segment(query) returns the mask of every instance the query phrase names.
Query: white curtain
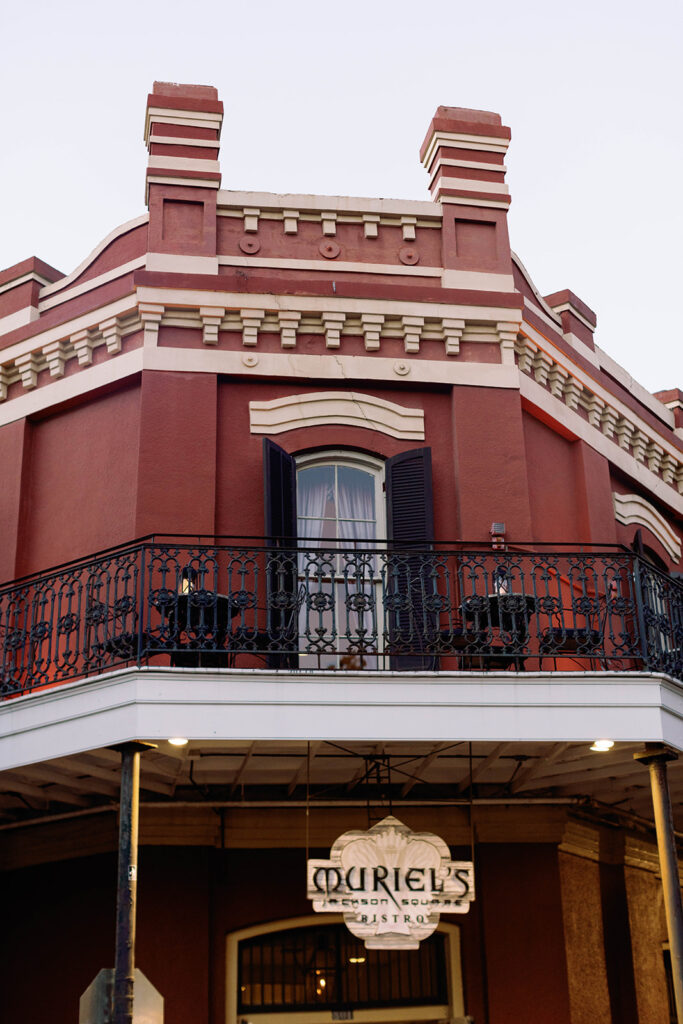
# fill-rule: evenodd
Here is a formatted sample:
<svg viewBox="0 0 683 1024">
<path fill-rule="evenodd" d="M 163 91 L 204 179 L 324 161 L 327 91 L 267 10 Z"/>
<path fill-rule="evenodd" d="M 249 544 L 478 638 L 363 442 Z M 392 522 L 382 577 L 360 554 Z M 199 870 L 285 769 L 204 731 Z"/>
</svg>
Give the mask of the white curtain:
<svg viewBox="0 0 683 1024">
<path fill-rule="evenodd" d="M 315 540 L 322 537 L 324 525 L 324 515 L 331 487 L 333 487 L 333 467 L 315 467 L 299 472 L 297 482 L 297 496 L 298 530 L 300 538 Z"/>
<path fill-rule="evenodd" d="M 348 467 L 338 467 L 338 494 L 340 529 L 340 536 L 346 539 L 375 540 L 375 490 L 374 479 L 371 474 Z"/>
</svg>

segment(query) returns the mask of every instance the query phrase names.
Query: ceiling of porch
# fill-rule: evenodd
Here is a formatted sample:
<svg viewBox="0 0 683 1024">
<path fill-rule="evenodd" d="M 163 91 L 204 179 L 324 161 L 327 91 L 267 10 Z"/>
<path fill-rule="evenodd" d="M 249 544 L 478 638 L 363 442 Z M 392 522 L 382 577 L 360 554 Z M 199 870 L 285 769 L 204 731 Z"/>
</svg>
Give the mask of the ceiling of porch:
<svg viewBox="0 0 683 1024">
<path fill-rule="evenodd" d="M 559 801 L 582 803 L 607 816 L 627 815 L 653 821 L 648 771 L 632 758 L 641 745 L 618 743 L 608 752 L 592 752 L 586 743 L 455 742 L 438 744 L 394 742 L 384 744 L 256 741 L 194 741 L 180 748 L 163 741 L 141 757 L 141 799 L 143 806 L 192 804 L 216 807 L 296 807 L 308 801 L 311 806 L 373 806 L 400 815 L 401 806 L 480 803 L 509 805 Z M 115 749 L 104 748 L 26 766 L 0 774 L 0 829 L 68 815 L 83 815 L 118 804 L 120 755 Z M 669 780 L 676 827 L 683 831 L 683 761 L 669 763 Z"/>
</svg>

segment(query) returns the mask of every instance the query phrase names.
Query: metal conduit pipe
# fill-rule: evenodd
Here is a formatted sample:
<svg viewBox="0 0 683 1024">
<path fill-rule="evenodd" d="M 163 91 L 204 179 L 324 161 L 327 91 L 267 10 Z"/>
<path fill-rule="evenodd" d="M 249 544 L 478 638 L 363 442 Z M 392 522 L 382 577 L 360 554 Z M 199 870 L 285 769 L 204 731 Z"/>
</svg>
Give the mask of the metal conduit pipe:
<svg viewBox="0 0 683 1024">
<path fill-rule="evenodd" d="M 567 805 L 581 806 L 586 804 L 585 797 L 561 797 L 559 798 L 524 798 L 509 800 L 502 798 L 480 798 L 470 801 L 466 799 L 393 801 L 393 807 L 439 807 L 481 805 L 556 805 L 560 806 Z M 235 801 L 140 801 L 140 809 L 186 808 L 228 808 L 267 809 L 285 806 L 289 808 L 305 808 L 306 802 L 301 800 L 293 801 Z M 110 812 L 119 812 L 119 802 L 79 810 L 50 815 L 19 822 L 11 822 L 0 825 L 0 832 L 23 828 Z M 311 800 L 308 805 L 316 808 L 325 807 L 367 807 L 367 800 Z"/>
</svg>

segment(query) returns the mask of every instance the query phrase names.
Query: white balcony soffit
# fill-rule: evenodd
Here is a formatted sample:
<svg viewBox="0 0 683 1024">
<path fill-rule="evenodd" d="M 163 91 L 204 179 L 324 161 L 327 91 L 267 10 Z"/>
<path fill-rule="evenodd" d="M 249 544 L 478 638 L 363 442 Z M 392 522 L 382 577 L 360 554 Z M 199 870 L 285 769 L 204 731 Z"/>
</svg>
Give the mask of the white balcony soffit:
<svg viewBox="0 0 683 1024">
<path fill-rule="evenodd" d="M 0 707 L 0 771 L 112 745 L 132 739 L 163 740 L 178 734 L 193 740 L 261 740 L 408 741 L 591 742 L 602 735 L 618 742 L 663 742 L 683 751 L 683 685 L 662 674 L 605 672 L 441 673 L 340 672 L 336 673 L 237 670 L 130 668 L 6 701 Z"/>
</svg>

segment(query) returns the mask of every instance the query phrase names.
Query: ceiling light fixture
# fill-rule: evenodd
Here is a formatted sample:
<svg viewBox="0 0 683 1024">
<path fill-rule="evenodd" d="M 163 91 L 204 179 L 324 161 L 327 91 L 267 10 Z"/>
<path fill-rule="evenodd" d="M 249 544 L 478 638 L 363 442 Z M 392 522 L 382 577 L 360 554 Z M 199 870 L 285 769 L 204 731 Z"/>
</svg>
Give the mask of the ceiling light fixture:
<svg viewBox="0 0 683 1024">
<path fill-rule="evenodd" d="M 609 739 L 596 739 L 592 745 L 591 745 L 590 749 L 594 751 L 603 752 L 609 751 L 614 745 L 614 741 Z"/>
</svg>

